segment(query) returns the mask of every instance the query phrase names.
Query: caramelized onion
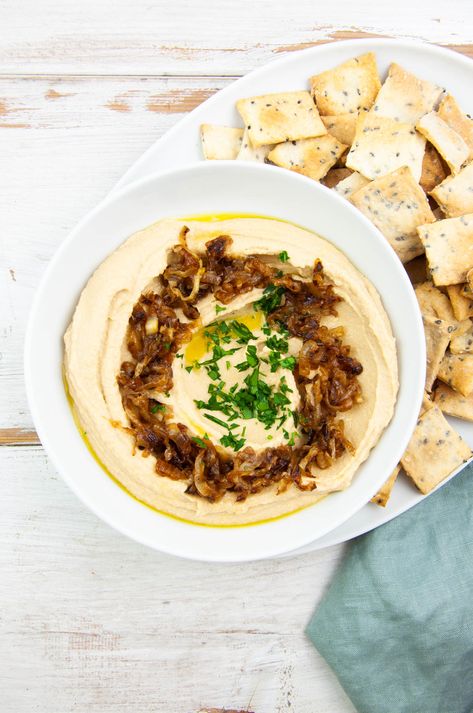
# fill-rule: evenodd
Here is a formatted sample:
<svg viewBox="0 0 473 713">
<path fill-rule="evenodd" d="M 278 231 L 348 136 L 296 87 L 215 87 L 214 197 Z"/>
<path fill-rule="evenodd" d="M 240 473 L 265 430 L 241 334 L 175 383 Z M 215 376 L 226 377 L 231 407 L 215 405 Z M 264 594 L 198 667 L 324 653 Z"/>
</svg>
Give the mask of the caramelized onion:
<svg viewBox="0 0 473 713">
<path fill-rule="evenodd" d="M 143 293 L 133 309 L 129 321 L 126 344 L 130 357 L 122 363 L 117 380 L 135 446 L 144 455 L 151 454 L 156 458 L 156 475 L 186 482 L 188 493 L 215 502 L 231 491 L 239 501 L 272 485 L 278 494 L 293 484 L 301 490 L 313 490 L 316 486 L 316 471 L 329 467 L 346 452 L 353 452 L 353 447 L 344 434 L 344 425 L 338 414 L 348 411 L 363 400 L 358 377 L 362 372 L 362 365 L 350 353 L 350 347 L 344 343 L 343 327 L 330 329 L 320 324 L 322 317 L 335 314 L 340 299 L 326 278 L 320 261 L 315 262 L 311 277 L 303 280 L 299 274 L 289 272 L 287 263 L 281 273 L 276 259 L 231 254 L 231 237 L 223 235 L 207 242 L 203 255 L 189 249 L 186 238 L 189 229 L 183 228 L 179 243 L 169 251 L 166 269 L 157 280 L 157 290 Z M 273 284 L 283 290 L 281 301 L 266 317 L 276 330 L 282 323 L 291 335 L 303 341 L 294 374 L 301 400 L 299 419 L 300 443 L 296 446 L 283 446 L 256 451 L 247 447 L 232 455 L 209 441 L 196 438 L 185 425 L 173 423 L 165 405 L 159 402 L 160 395 L 168 393 L 172 387 L 172 363 L 176 353 L 192 336 L 192 321 L 199 319 L 198 300 L 211 292 L 220 303 L 228 304 L 238 295 Z M 183 323 L 177 314 L 179 309 L 190 322 Z"/>
</svg>

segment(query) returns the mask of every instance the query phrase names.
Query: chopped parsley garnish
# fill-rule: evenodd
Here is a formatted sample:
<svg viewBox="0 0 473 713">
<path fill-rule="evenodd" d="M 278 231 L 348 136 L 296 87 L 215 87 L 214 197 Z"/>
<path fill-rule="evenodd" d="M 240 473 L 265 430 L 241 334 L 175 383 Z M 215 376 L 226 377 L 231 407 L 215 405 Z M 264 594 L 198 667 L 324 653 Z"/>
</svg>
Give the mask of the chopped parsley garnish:
<svg viewBox="0 0 473 713">
<path fill-rule="evenodd" d="M 247 343 L 251 340 L 255 338 L 253 334 L 249 328 L 241 322 L 235 320 L 230 323 L 231 330 L 238 336 L 237 343 Z"/>
<path fill-rule="evenodd" d="M 225 435 L 220 439 L 220 443 L 225 447 L 231 447 L 234 451 L 238 451 L 244 446 L 245 442 L 245 438 L 236 438 L 233 434 L 229 433 L 229 434 Z"/>
<path fill-rule="evenodd" d="M 211 325 L 204 331 L 204 335 L 212 341 L 217 344 L 221 342 L 228 343 L 231 341 L 231 330 L 228 324 L 224 319 Z"/>
<path fill-rule="evenodd" d="M 252 345 L 249 345 L 246 350 L 247 362 L 249 366 L 250 367 L 254 367 L 258 365 L 259 361 L 259 360 L 256 353 L 256 346 Z"/>
<path fill-rule="evenodd" d="M 238 419 L 247 420 L 253 418 L 259 421 L 268 429 L 280 418 L 284 422 L 290 414 L 288 408 L 291 402 L 286 394 L 291 391 L 285 382 L 281 380 L 278 386 L 271 386 L 262 379 L 258 365 L 251 369 L 244 379 L 244 385 L 240 386 L 236 384 L 227 392 L 222 384 L 209 384 L 209 401 L 194 400 L 199 410 L 205 410 L 204 417 L 229 430 L 237 426 L 233 423 Z M 218 411 L 228 418 L 226 422 L 207 411 Z"/>
<path fill-rule="evenodd" d="M 289 356 L 282 359 L 280 360 L 279 365 L 280 368 L 285 368 L 290 370 L 293 371 L 295 367 L 296 363 L 296 358 L 293 356 Z"/>
<path fill-rule="evenodd" d="M 200 447 L 204 449 L 208 448 L 207 447 L 207 445 L 204 440 L 199 437 L 192 437 L 192 441 L 193 441 Z"/>
<path fill-rule="evenodd" d="M 204 335 L 207 339 L 208 356 L 203 360 L 185 368 L 189 373 L 194 369 L 204 368 L 211 382 L 208 386 L 208 400 L 195 400 L 196 407 L 203 412 L 203 417 L 223 428 L 227 432 L 219 439 L 222 445 L 237 451 L 244 447 L 246 440 L 246 428 L 242 422 L 255 418 L 267 431 L 273 427 L 280 428 L 287 422 L 295 423 L 289 396 L 292 392 L 283 373 L 276 382 L 268 383 L 268 375 L 283 369 L 294 369 L 297 359 L 289 353 L 289 335 L 286 328 L 276 331 L 265 321 L 256 335 L 241 320 L 232 319 L 214 322 L 205 329 Z M 263 296 L 255 305 L 266 315 L 277 308 L 281 302 L 284 289 L 270 284 L 263 292 Z M 228 371 L 231 367 L 242 374 L 242 379 L 228 388 L 219 370 L 225 366 Z M 236 353 L 241 354 L 243 359 L 233 364 L 228 357 Z M 259 351 L 258 345 L 252 340 L 259 340 L 261 346 L 261 330 L 263 334 L 263 352 Z M 286 440 L 292 440 L 289 432 L 283 431 L 288 434 Z M 273 435 L 269 434 L 268 440 L 272 440 Z"/>
<path fill-rule="evenodd" d="M 271 284 L 264 289 L 262 298 L 254 303 L 254 310 L 262 311 L 266 316 L 280 306 L 285 288 Z"/>
<path fill-rule="evenodd" d="M 297 431 L 293 431 L 290 435 L 289 432 L 285 429 L 283 429 L 283 434 L 288 446 L 294 446 L 295 444 L 295 440 L 298 434 Z"/>
<path fill-rule="evenodd" d="M 268 348 L 277 352 L 286 353 L 289 347 L 287 340 L 277 335 L 274 335 L 269 337 L 266 341 L 266 345 Z"/>
<path fill-rule="evenodd" d="M 216 314 L 218 314 L 226 310 L 226 308 L 227 307 L 216 304 L 215 306 L 215 310 Z"/>
<path fill-rule="evenodd" d="M 281 335 L 284 336 L 288 337 L 289 335 L 289 331 L 284 323 L 278 320 L 277 322 L 278 324 L 278 329 Z"/>
<path fill-rule="evenodd" d="M 279 256 L 279 260 L 284 263 L 289 261 L 289 259 L 290 259 L 288 254 L 287 251 L 283 250 L 285 251 L 280 252 L 278 258 Z"/>
<path fill-rule="evenodd" d="M 205 417 L 209 420 L 225 428 L 228 428 L 228 424 L 226 423 L 222 420 L 210 414 L 206 413 L 204 413 L 204 417 Z"/>
<path fill-rule="evenodd" d="M 150 412 L 153 414 L 157 413 L 159 411 L 164 411 L 165 409 L 165 405 L 160 403 L 156 403 L 150 408 Z"/>
<path fill-rule="evenodd" d="M 210 378 L 214 381 L 219 380 L 221 377 L 219 369 L 217 365 L 213 363 L 213 365 L 206 367 L 207 372 Z"/>
<path fill-rule="evenodd" d="M 266 341 L 266 345 L 270 351 L 268 361 L 271 366 L 271 372 L 275 372 L 281 368 L 286 368 L 292 371 L 295 367 L 296 363 L 296 358 L 293 356 L 282 356 L 287 353 L 289 349 L 289 344 L 286 338 L 276 335 L 271 335 Z"/>
</svg>

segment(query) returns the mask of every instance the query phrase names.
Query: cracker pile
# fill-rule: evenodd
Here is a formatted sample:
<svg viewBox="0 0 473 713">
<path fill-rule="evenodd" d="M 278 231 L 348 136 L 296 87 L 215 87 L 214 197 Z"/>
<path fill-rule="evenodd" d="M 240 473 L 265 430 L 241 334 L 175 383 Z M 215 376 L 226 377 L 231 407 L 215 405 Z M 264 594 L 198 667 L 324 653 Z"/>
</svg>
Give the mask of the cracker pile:
<svg viewBox="0 0 473 713">
<path fill-rule="evenodd" d="M 201 127 L 202 146 L 205 159 L 231 159 L 271 163 L 319 181 L 355 205 L 383 234 L 404 265 L 415 288 L 424 323 L 427 352 L 427 364 L 424 403 L 412 438 L 400 464 L 372 501 L 385 507 L 401 468 L 425 495 L 473 455 L 470 448 L 445 418 L 444 414 L 473 422 L 473 121 L 444 89 L 418 77 L 394 62 L 381 84 L 374 53 L 366 53 L 309 78 L 309 89 L 239 99 L 235 105 L 243 121 L 243 129 L 206 124 Z"/>
</svg>

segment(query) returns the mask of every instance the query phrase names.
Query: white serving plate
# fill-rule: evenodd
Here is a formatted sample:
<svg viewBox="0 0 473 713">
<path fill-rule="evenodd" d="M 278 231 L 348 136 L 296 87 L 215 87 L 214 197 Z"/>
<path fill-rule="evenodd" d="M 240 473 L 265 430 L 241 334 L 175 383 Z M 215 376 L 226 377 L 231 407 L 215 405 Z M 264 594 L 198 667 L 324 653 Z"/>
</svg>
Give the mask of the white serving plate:
<svg viewBox="0 0 473 713">
<path fill-rule="evenodd" d="M 217 93 L 187 115 L 147 150 L 119 181 L 114 191 L 157 170 L 183 166 L 202 159 L 199 137 L 199 127 L 202 122 L 241 126 L 242 122 L 234 107 L 235 101 L 242 97 L 270 92 L 300 89 L 308 86 L 308 77 L 332 67 L 354 56 L 370 51 L 376 52 L 380 73 L 384 76 L 390 63 L 394 61 L 423 78 L 439 84 L 452 93 L 465 111 L 473 115 L 473 100 L 470 89 L 473 82 L 473 62 L 468 58 L 450 50 L 420 42 L 390 39 L 369 39 L 336 42 L 292 53 L 248 74 Z M 319 549 L 354 538 L 388 521 L 425 499 L 405 477 L 399 477 L 386 509 L 369 503 L 341 526 L 292 554 Z M 473 424 L 455 419 L 449 419 L 465 440 L 473 447 Z M 462 468 L 449 476 L 454 477 Z"/>
</svg>

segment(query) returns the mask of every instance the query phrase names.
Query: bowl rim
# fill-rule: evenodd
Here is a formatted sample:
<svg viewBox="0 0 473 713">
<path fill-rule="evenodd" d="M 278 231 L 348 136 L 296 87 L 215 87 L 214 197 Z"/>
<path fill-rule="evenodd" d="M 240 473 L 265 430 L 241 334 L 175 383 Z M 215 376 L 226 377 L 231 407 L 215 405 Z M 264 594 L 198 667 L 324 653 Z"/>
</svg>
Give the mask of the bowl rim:
<svg viewBox="0 0 473 713">
<path fill-rule="evenodd" d="M 422 369 L 425 373 L 425 347 L 421 316 L 413 288 L 401 263 L 385 239 L 372 223 L 347 201 L 326 187 L 304 176 L 263 164 L 253 163 L 240 163 L 233 161 L 213 162 L 195 162 L 184 167 L 159 171 L 133 182 L 110 194 L 81 219 L 59 246 L 44 272 L 31 306 L 25 338 L 24 357 L 24 370 L 28 404 L 40 439 L 55 468 L 70 488 L 88 508 L 109 525 L 132 539 L 159 551 L 189 559 L 223 562 L 248 561 L 276 556 L 308 543 L 312 538 L 304 538 L 302 542 L 292 543 L 287 547 L 251 555 L 214 556 L 210 553 L 197 557 L 185 553 L 181 546 L 175 547 L 173 543 L 157 543 L 138 534 L 115 519 L 102 502 L 95 502 L 83 492 L 75 478 L 71 477 L 63 458 L 56 451 L 53 434 L 54 428 L 53 419 L 48 423 L 37 401 L 32 371 L 33 347 L 33 336 L 36 318 L 40 310 L 48 283 L 63 255 L 88 223 L 92 223 L 101 212 L 129 196 L 138 195 L 143 188 L 176 175 L 184 175 L 196 171 L 206 173 L 214 171 L 251 172 L 262 173 L 275 172 L 280 180 L 310 186 L 312 190 L 326 192 L 339 206 L 342 210 L 350 212 L 355 219 L 362 222 L 369 234 L 384 245 L 385 251 L 392 253 L 390 261 L 410 301 L 416 326 L 415 336 L 417 341 L 415 346 L 418 362 L 416 370 L 419 382 L 418 392 L 411 397 L 412 411 L 404 429 L 404 437 L 396 450 L 402 452 L 406 446 L 416 423 L 423 393 Z M 334 518 L 333 524 L 317 537 L 327 534 L 363 507 L 365 502 L 350 508 L 345 508 L 342 515 Z M 384 432 L 372 450 L 376 449 L 385 432 Z M 283 519 L 289 523 L 292 516 Z M 266 523 L 257 527 L 267 527 Z M 398 401 L 396 401 L 394 420 Z"/>
</svg>

